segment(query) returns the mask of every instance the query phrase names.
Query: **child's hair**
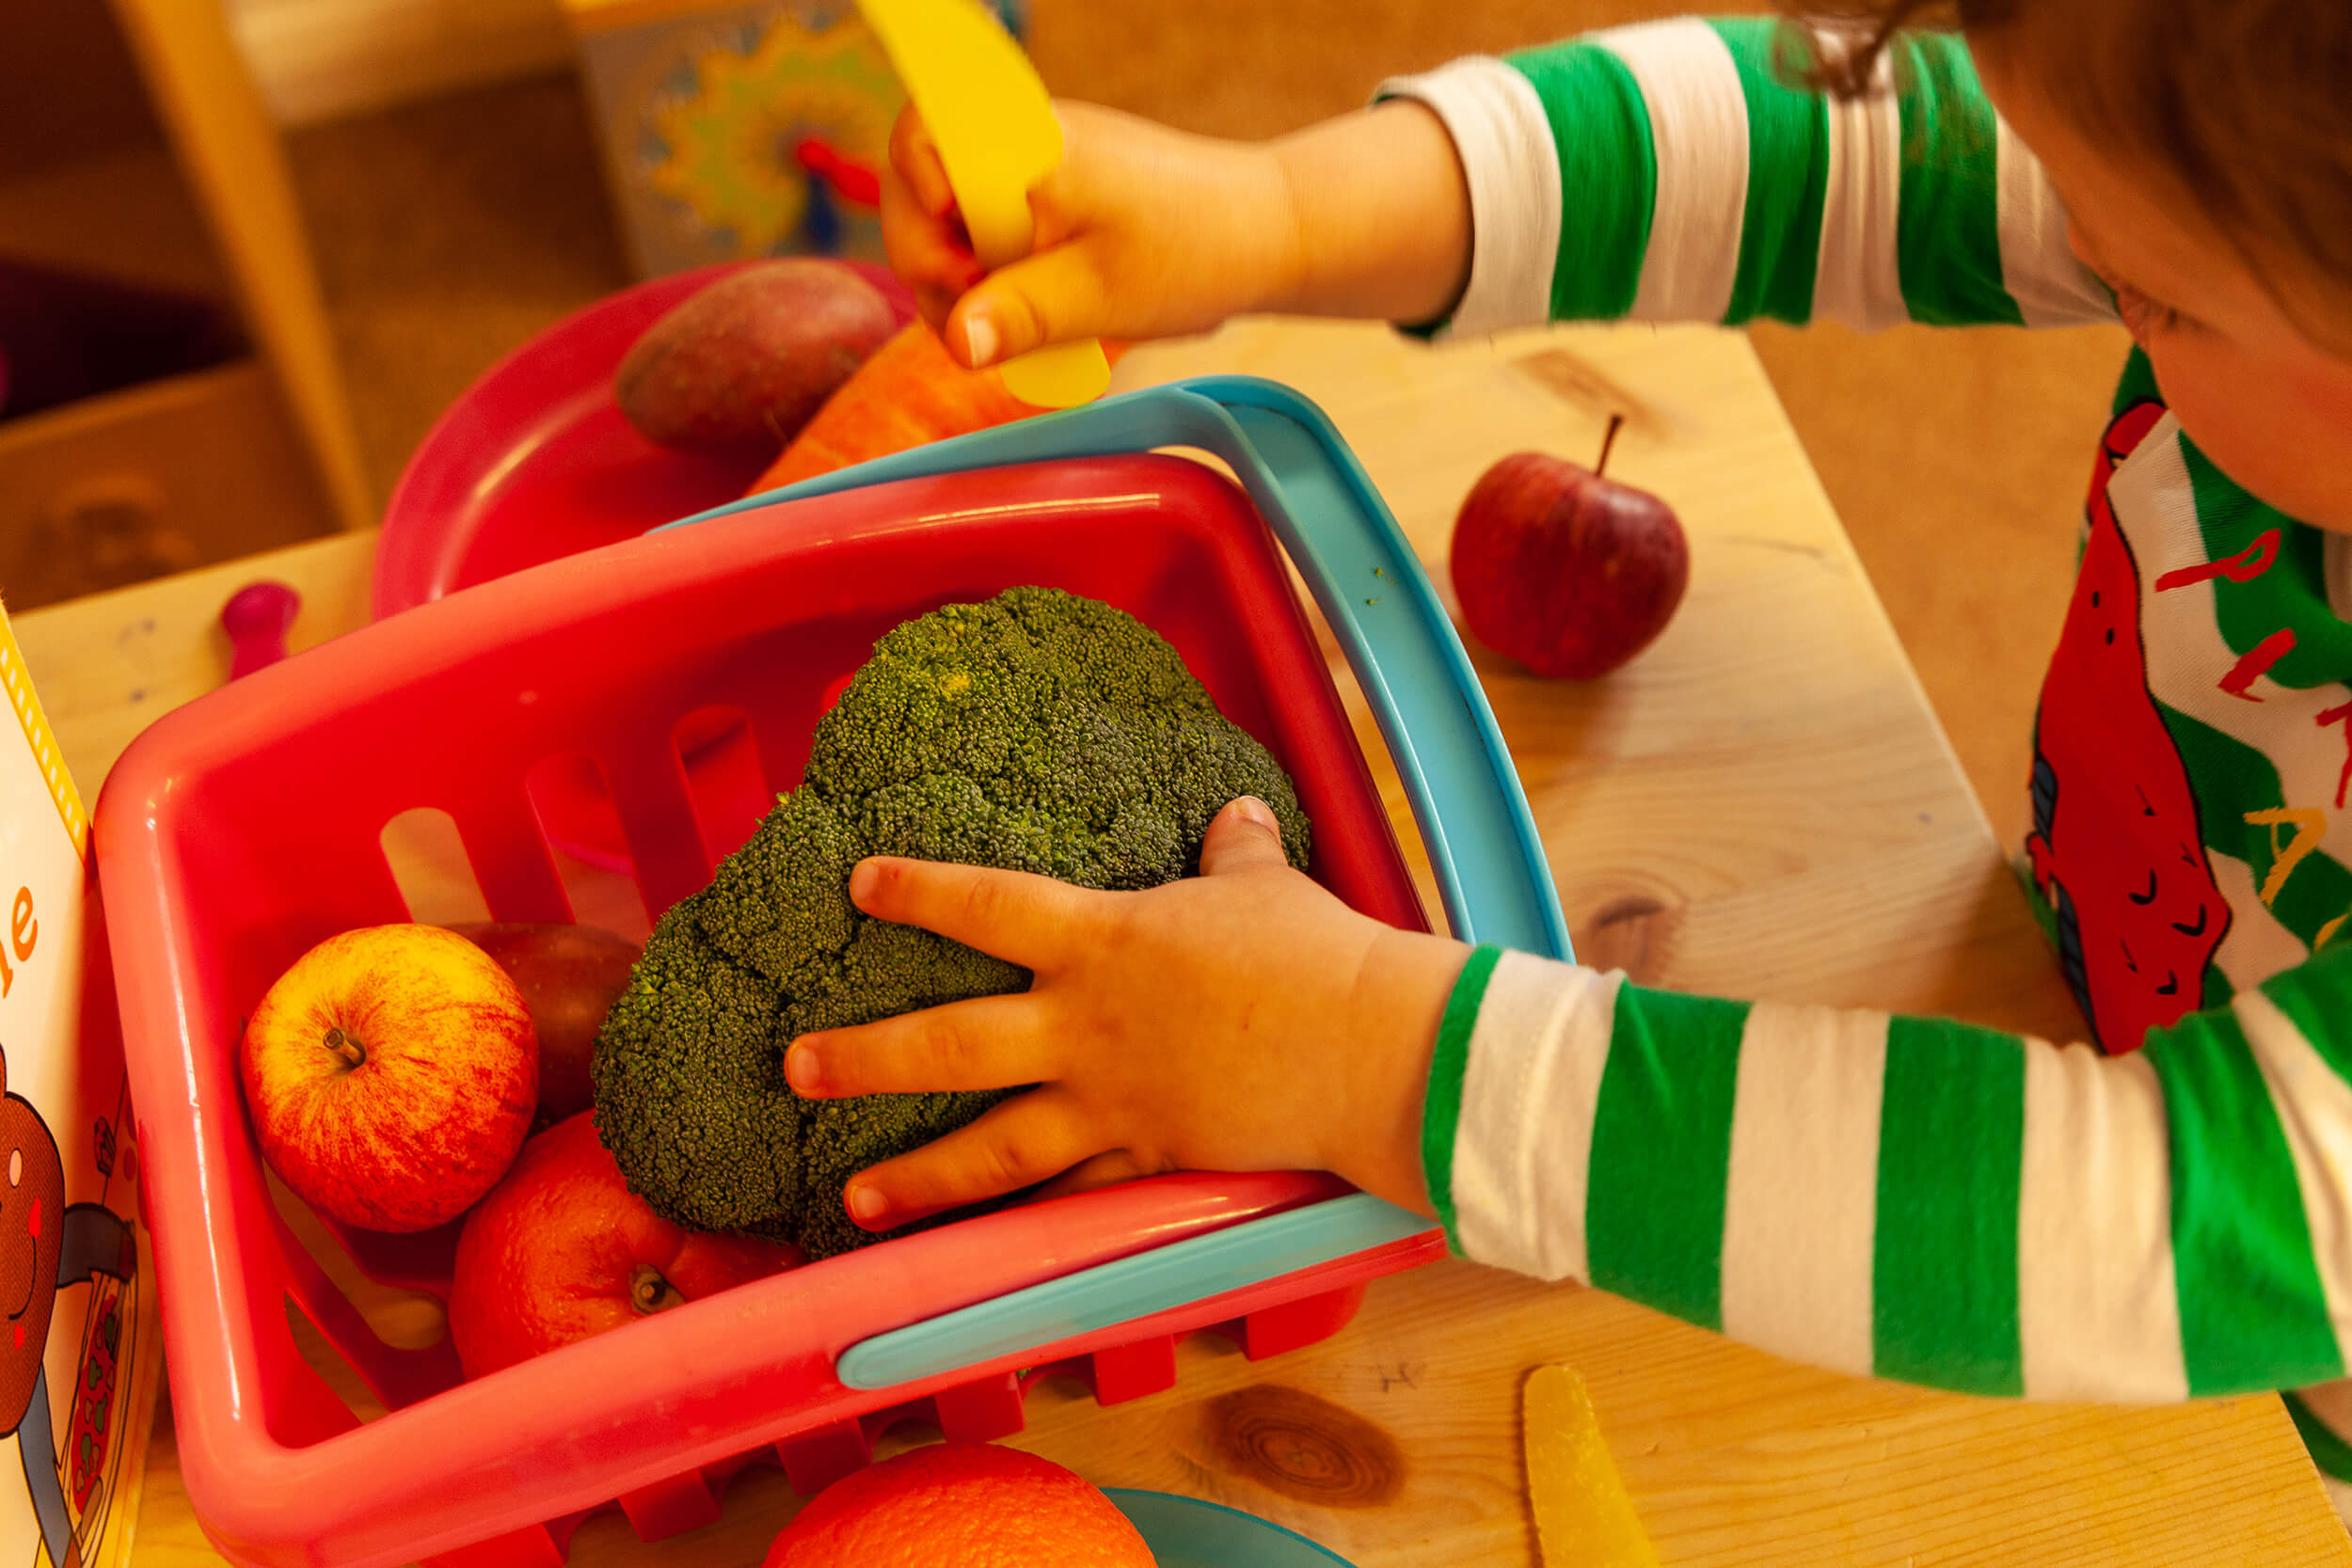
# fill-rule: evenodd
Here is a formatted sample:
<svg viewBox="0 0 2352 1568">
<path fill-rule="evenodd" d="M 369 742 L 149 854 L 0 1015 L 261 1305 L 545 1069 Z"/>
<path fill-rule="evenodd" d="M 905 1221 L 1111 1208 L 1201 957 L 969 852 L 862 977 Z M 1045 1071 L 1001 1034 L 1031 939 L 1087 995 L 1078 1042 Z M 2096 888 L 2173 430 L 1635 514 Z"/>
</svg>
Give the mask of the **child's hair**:
<svg viewBox="0 0 2352 1568">
<path fill-rule="evenodd" d="M 1873 73 L 1899 32 L 1912 27 L 1977 28 L 2010 19 L 2017 0 L 1830 0 L 1815 5 L 1800 0 L 1779 0 L 1780 8 L 1799 28 L 1789 40 L 1797 46 L 1784 55 L 1806 81 L 1840 98 L 1865 97 L 1871 89 Z M 1824 49 L 1805 46 L 1834 37 L 1839 46 Z"/>
<path fill-rule="evenodd" d="M 2124 162 L 2138 162 L 2168 178 L 2299 324 L 2336 343 L 2352 335 L 2352 6 L 2341 0 L 1780 0 L 1791 19 L 1841 38 L 1843 48 L 1811 50 L 1810 80 L 1836 94 L 1867 92 L 1878 58 L 1905 26 L 1953 26 L 1999 45 L 2086 141 Z"/>
</svg>

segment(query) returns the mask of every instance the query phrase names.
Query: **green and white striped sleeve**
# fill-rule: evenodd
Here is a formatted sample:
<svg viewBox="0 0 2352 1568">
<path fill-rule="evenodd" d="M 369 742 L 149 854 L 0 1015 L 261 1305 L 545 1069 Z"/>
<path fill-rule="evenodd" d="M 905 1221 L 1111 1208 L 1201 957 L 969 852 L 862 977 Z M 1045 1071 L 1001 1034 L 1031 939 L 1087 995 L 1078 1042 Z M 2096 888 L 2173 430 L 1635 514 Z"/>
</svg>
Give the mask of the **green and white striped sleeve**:
<svg viewBox="0 0 2352 1568">
<path fill-rule="evenodd" d="M 1613 29 L 1506 58 L 1474 57 L 1382 86 L 1382 96 L 1422 101 L 1445 122 L 1461 156 L 1472 202 L 1473 249 L 1470 279 L 1445 332 L 1482 333 L 1555 319 L 1696 320 L 1736 325 L 1762 315 L 1800 324 L 1823 314 L 1867 330 L 1901 321 L 2041 325 L 2113 319 L 2111 299 L 2067 247 L 2065 215 L 2039 164 L 1991 107 L 1962 40 L 1950 34 L 1904 35 L 1881 63 L 1878 92 L 1846 103 L 1789 84 L 1775 64 L 1784 24 L 1766 18 L 1674 20 Z"/>
<path fill-rule="evenodd" d="M 2117 1057 L 1967 1025 L 1868 1012 L 1708 1000 L 1649 990 L 1616 975 L 1485 947 L 1465 969 L 1440 1030 L 1424 1121 L 1425 1177 L 1454 1247 L 1469 1258 L 1548 1278 L 1580 1278 L 1772 1351 L 1828 1367 L 1984 1394 L 2138 1402 L 2298 1386 L 2344 1376 L 2352 1304 L 2352 1043 L 2328 1021 L 2352 1016 L 2352 946 L 2315 958 L 2150 1036 L 2140 1052 Z"/>
</svg>

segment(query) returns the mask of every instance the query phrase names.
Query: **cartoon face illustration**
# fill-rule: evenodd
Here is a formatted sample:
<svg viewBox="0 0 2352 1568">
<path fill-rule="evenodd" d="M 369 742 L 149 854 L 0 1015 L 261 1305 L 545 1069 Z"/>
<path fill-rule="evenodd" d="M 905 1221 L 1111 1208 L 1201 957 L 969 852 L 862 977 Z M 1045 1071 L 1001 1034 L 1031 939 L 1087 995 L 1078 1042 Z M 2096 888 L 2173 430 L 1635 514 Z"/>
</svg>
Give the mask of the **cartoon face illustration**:
<svg viewBox="0 0 2352 1568">
<path fill-rule="evenodd" d="M 120 1406 L 114 1397 L 125 1334 L 127 1291 L 137 1274 L 138 1250 L 135 1230 L 103 1202 L 65 1203 L 65 1179 L 59 1149 L 40 1114 L 24 1097 L 7 1091 L 7 1060 L 0 1051 L 0 1437 L 13 1435 L 47 1560 L 56 1568 L 81 1568 L 83 1545 L 67 1501 L 61 1464 L 70 1463 L 88 1540 L 96 1540 L 104 1528 L 107 1497 L 99 1493 L 110 1440 L 109 1416 Z M 56 1438 L 42 1360 L 59 1287 L 87 1281 L 99 1290 L 81 1365 L 69 1399 L 72 1449 L 61 1455 Z"/>
<path fill-rule="evenodd" d="M 2107 498 L 2107 480 L 2165 414 L 2161 405 L 2143 402 L 2111 425 L 2093 475 L 2083 562 L 2037 713 L 2032 791 L 2035 829 L 2026 845 L 2033 874 L 2058 918 L 2061 964 L 2103 1050 L 2119 1053 L 2137 1049 L 2149 1030 L 2168 1024 L 2201 1006 L 2206 967 L 2231 924 L 2231 911 L 2214 880 L 2185 766 L 2148 687 L 2141 635 L 2139 571 Z"/>
<path fill-rule="evenodd" d="M 40 1373 L 56 1294 L 64 1227 L 64 1176 L 59 1151 L 46 1126 L 29 1102 L 14 1093 L 0 1093 L 0 1435 L 15 1431 L 23 1419 Z M 6 1090 L 6 1057 L 0 1051 L 0 1091 Z"/>
</svg>

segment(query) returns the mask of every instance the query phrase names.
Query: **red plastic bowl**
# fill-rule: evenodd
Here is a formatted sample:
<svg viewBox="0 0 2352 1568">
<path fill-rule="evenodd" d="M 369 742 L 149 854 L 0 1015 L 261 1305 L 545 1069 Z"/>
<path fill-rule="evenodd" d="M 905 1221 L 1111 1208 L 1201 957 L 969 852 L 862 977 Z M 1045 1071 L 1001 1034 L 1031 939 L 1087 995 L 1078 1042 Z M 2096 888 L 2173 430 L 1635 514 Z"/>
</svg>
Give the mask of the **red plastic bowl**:
<svg viewBox="0 0 2352 1568">
<path fill-rule="evenodd" d="M 515 571 L 641 534 L 646 530 L 739 498 L 767 465 L 685 454 L 648 443 L 621 415 L 611 389 L 613 372 L 638 336 L 671 309 L 711 282 L 753 262 L 726 262 L 647 281 L 612 294 L 538 333 L 478 379 L 447 410 L 412 454 L 389 501 L 374 562 L 371 608 L 378 619 Z M 883 293 L 899 325 L 915 314 L 912 295 L 886 267 L 842 260 Z"/>
</svg>

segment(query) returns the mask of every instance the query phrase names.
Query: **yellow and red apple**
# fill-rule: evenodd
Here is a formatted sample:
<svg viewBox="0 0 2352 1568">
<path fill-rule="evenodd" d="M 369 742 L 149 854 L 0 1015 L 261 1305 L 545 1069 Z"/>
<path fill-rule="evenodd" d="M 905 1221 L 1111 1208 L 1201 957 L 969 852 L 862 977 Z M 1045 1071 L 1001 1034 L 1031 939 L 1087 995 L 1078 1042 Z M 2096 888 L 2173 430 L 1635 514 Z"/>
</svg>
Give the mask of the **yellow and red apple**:
<svg viewBox="0 0 2352 1568">
<path fill-rule="evenodd" d="M 451 1337 L 469 1378 L 477 1376 L 800 1263 L 803 1256 L 791 1246 L 734 1234 L 690 1231 L 664 1220 L 629 1191 L 615 1163 L 596 1135 L 592 1112 L 583 1112 L 531 1138 L 506 1176 L 467 1218 L 458 1242 L 448 1309 Z"/>
<path fill-rule="evenodd" d="M 519 1150 L 537 1101 L 537 1050 L 532 1016 L 512 978 L 479 946 L 452 931 L 423 925 L 389 925 L 338 933 L 307 951 L 270 989 L 247 1022 L 239 1067 L 263 1157 L 294 1191 L 322 1212 L 356 1227 L 392 1233 L 426 1230 L 453 1219 L 496 1185 Z"/>
</svg>

